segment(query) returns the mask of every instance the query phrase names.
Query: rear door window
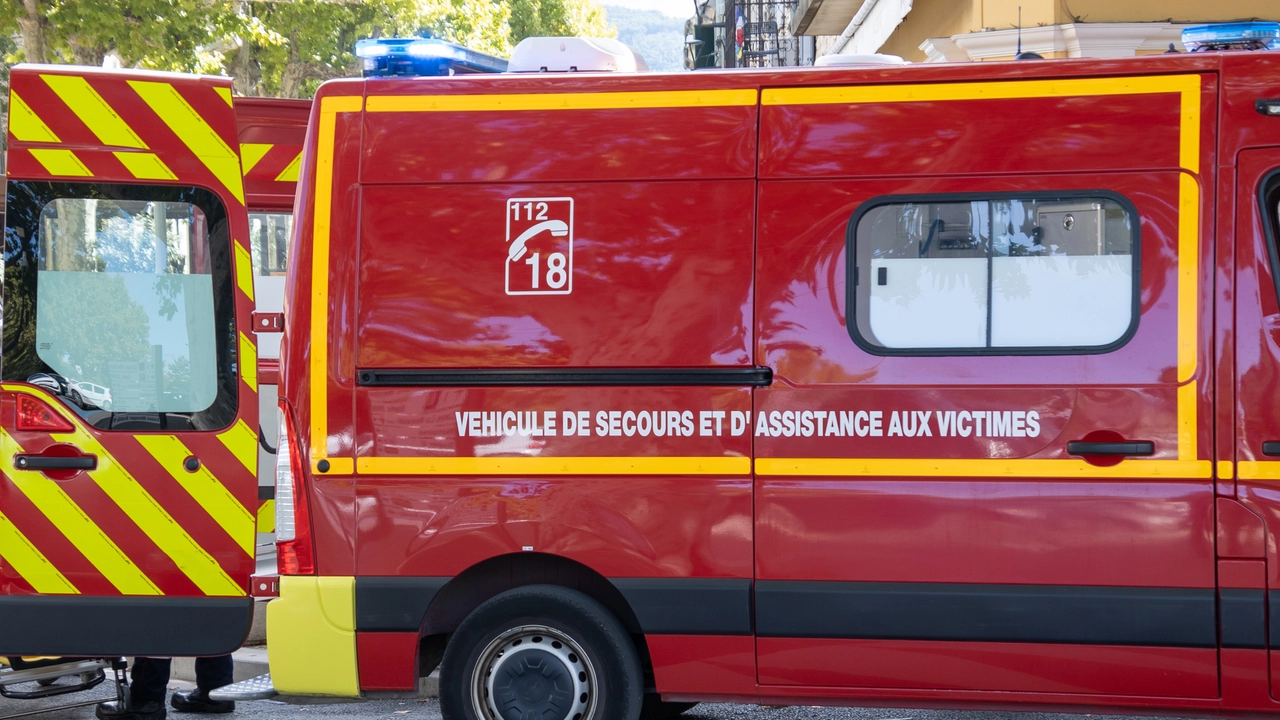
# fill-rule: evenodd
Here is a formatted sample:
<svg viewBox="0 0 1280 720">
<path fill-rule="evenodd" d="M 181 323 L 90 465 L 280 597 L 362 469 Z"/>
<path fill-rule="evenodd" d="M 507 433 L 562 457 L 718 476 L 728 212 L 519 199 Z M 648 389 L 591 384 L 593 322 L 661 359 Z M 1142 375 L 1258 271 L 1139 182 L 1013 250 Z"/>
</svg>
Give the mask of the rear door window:
<svg viewBox="0 0 1280 720">
<path fill-rule="evenodd" d="M 225 215 L 213 195 L 197 190 L 157 189 L 152 199 L 136 186 L 127 193 L 83 192 L 80 197 L 17 197 L 31 202 L 11 206 L 8 251 L 6 275 L 4 378 L 32 382 L 54 391 L 98 427 L 129 429 L 215 429 L 234 419 L 234 335 L 225 234 Z M 211 242 L 214 233 L 223 236 L 221 242 Z"/>
</svg>

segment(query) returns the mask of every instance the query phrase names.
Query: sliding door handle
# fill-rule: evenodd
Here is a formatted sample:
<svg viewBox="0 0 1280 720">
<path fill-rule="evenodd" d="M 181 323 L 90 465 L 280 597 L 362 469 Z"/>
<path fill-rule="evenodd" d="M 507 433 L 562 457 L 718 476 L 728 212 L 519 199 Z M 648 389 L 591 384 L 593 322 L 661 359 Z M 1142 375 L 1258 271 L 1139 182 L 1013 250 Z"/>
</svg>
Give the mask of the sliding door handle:
<svg viewBox="0 0 1280 720">
<path fill-rule="evenodd" d="M 1149 456 L 1154 454 L 1154 443 L 1149 441 L 1102 442 L 1070 441 L 1067 446 L 1068 453 L 1073 455 Z"/>
<path fill-rule="evenodd" d="M 1262 444 L 1262 454 L 1266 456 L 1280 456 L 1280 441 L 1267 441 Z"/>
</svg>

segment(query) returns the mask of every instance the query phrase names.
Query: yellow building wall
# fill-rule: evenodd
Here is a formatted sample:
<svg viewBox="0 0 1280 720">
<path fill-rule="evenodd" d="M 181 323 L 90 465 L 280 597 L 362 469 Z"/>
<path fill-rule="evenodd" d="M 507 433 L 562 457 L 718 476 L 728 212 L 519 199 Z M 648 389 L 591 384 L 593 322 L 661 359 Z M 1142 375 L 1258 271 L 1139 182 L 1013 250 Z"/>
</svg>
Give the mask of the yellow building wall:
<svg viewBox="0 0 1280 720">
<path fill-rule="evenodd" d="M 991 30 L 1017 28 L 1019 6 L 1023 28 L 1077 22 L 1156 22 L 1203 23 L 1255 19 L 1280 21 L 1280 0 L 1227 0 L 1220 2 L 1205 0 L 915 0 L 912 10 L 879 51 L 918 62 L 926 59 L 919 47 L 926 39 Z"/>
<path fill-rule="evenodd" d="M 914 0 L 912 9 L 879 51 L 886 54 L 897 55 L 911 61 L 923 61 L 926 55 L 917 47 L 926 39 L 976 31 L 981 28 L 982 0 Z"/>
<path fill-rule="evenodd" d="M 1143 22 L 1147 21 L 1204 23 L 1256 19 L 1280 21 L 1280 3 L 1275 0 L 1228 0 L 1217 2 L 1206 0 L 1069 0 L 1059 4 L 1056 23 L 1085 22 Z M 1068 5 L 1072 14 L 1065 12 Z"/>
</svg>

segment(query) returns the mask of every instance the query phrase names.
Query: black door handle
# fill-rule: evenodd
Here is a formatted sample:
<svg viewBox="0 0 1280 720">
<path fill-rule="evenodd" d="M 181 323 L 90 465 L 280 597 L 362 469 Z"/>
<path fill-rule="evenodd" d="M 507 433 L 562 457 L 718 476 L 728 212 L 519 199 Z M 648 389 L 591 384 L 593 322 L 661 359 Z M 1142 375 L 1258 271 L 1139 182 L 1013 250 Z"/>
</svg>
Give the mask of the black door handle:
<svg viewBox="0 0 1280 720">
<path fill-rule="evenodd" d="M 1268 456 L 1280 456 L 1280 441 L 1267 441 L 1262 444 L 1262 454 Z"/>
<path fill-rule="evenodd" d="M 1154 454 L 1154 443 L 1150 441 L 1118 442 L 1099 442 L 1069 441 L 1067 447 L 1068 453 L 1074 455 L 1106 455 L 1137 456 L 1149 456 Z"/>
<path fill-rule="evenodd" d="M 82 470 L 92 470 L 96 468 L 96 456 L 67 457 L 36 455 L 16 455 L 14 462 L 16 468 L 24 470 L 47 470 L 51 469 Z"/>
</svg>

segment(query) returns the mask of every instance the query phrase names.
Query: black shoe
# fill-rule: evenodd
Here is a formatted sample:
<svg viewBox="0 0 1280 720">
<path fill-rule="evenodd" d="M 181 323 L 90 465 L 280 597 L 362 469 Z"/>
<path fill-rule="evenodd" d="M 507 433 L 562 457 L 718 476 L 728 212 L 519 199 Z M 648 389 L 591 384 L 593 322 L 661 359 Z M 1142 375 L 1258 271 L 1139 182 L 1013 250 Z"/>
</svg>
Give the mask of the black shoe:
<svg viewBox="0 0 1280 720">
<path fill-rule="evenodd" d="M 234 701 L 218 701 L 210 698 L 207 691 L 199 689 L 188 692 L 176 692 L 171 696 L 170 705 L 179 712 L 198 713 L 210 713 L 217 714 L 234 712 L 235 706 Z"/>
<path fill-rule="evenodd" d="M 95 708 L 95 715 L 100 720 L 165 720 L 167 712 L 162 703 L 153 701 L 140 704 L 130 709 L 121 708 L 117 700 L 102 702 Z"/>
</svg>

